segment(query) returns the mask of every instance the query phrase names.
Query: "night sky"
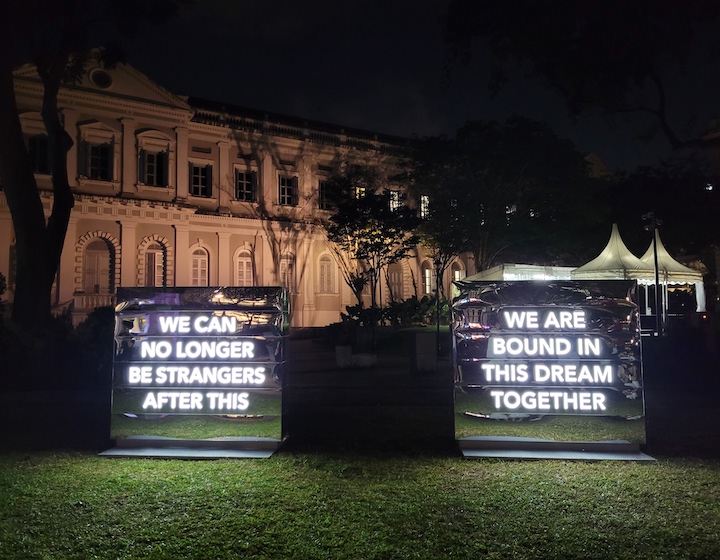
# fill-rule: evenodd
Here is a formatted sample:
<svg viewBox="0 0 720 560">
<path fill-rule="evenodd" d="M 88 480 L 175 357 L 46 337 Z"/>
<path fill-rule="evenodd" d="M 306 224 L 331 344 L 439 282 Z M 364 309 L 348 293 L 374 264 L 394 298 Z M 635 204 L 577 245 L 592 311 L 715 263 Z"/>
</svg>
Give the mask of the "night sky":
<svg viewBox="0 0 720 560">
<path fill-rule="evenodd" d="M 127 50 L 130 63 L 172 92 L 323 122 L 402 136 L 451 135 L 467 120 L 490 119 L 503 121 L 514 113 L 549 122 L 560 137 L 569 137 L 580 151 L 597 154 L 611 169 L 631 169 L 640 164 L 652 164 L 671 150 L 660 136 L 650 143 L 635 139 L 645 121 L 635 116 L 629 123 L 619 120 L 611 125 L 599 115 L 583 117 L 571 123 L 561 99 L 518 70 L 497 98 L 490 98 L 486 88 L 488 61 L 478 49 L 469 66 L 455 70 L 448 84 L 445 79 L 442 17 L 447 0 L 313 0 L 309 2 L 282 0 L 203 0 L 184 10 L 180 17 L 160 27 L 145 26 Z M 720 72 L 693 66 L 689 75 L 677 76 L 672 85 L 670 101 L 678 130 L 704 130 L 709 119 L 720 116 L 713 100 L 720 99 Z"/>
</svg>

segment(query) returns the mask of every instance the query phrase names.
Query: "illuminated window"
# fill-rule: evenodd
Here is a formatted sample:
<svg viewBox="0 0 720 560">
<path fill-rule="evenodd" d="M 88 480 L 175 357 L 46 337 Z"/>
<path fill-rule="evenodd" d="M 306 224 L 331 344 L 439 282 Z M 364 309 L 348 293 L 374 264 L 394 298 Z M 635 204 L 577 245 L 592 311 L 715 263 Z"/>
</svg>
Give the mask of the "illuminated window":
<svg viewBox="0 0 720 560">
<path fill-rule="evenodd" d="M 236 286 L 253 286 L 254 284 L 253 276 L 252 255 L 249 250 L 244 250 L 237 254 L 235 265 L 236 275 Z"/>
<path fill-rule="evenodd" d="M 401 203 L 401 199 L 400 192 L 396 190 L 392 190 L 389 194 L 390 194 L 390 201 L 389 203 L 391 211 L 396 211 L 400 209 Z"/>
<path fill-rule="evenodd" d="M 212 197 L 212 164 L 200 164 L 190 163 L 190 195 L 198 197 Z"/>
<path fill-rule="evenodd" d="M 86 246 L 83 256 L 83 289 L 85 293 L 98 294 L 105 294 L 110 293 L 112 288 L 111 275 L 111 253 L 108 245 L 103 239 L 95 239 Z"/>
<path fill-rule="evenodd" d="M 461 264 L 456 261 L 452 263 L 451 269 L 453 281 L 462 280 L 465 276 L 465 270 L 463 269 Z"/>
<path fill-rule="evenodd" d="M 148 287 L 165 287 L 165 250 L 159 243 L 153 243 L 147 247 L 145 254 L 145 285 Z"/>
<path fill-rule="evenodd" d="M 278 200 L 280 205 L 291 206 L 297 205 L 298 183 L 297 177 L 279 176 L 279 187 Z"/>
<path fill-rule="evenodd" d="M 168 153 L 164 151 L 159 152 L 141 149 L 138 155 L 138 182 L 147 186 L 164 187 L 168 187 Z"/>
<path fill-rule="evenodd" d="M 256 202 L 256 197 L 257 173 L 254 171 L 242 171 L 236 168 L 235 173 L 235 196 L 236 200 L 246 202 Z"/>
<path fill-rule="evenodd" d="M 37 174 L 51 174 L 51 166 L 49 150 L 49 140 L 46 134 L 40 134 L 38 135 L 30 136 L 28 139 L 28 151 L 33 168 L 33 172 Z"/>
<path fill-rule="evenodd" d="M 354 191 L 354 195 L 355 199 L 360 199 L 365 197 L 366 195 L 366 188 L 364 187 L 355 187 Z"/>
<path fill-rule="evenodd" d="M 294 268 L 294 258 L 291 256 L 283 256 L 280 261 L 279 279 L 281 286 L 287 288 L 289 292 L 294 292 L 295 287 Z"/>
<path fill-rule="evenodd" d="M 423 291 L 424 294 L 430 294 L 434 293 L 435 289 L 435 276 L 432 264 L 430 261 L 427 260 L 422 263 L 421 270 L 422 273 Z"/>
<path fill-rule="evenodd" d="M 430 213 L 430 200 L 428 195 L 421 195 L 420 200 L 420 214 L 421 218 L 425 219 L 429 217 Z"/>
<path fill-rule="evenodd" d="M 201 248 L 196 248 L 191 255 L 191 286 L 209 286 L 209 277 L 208 273 L 209 267 L 209 259 L 207 251 Z"/>
<path fill-rule="evenodd" d="M 332 259 L 329 255 L 323 255 L 319 261 L 319 293 L 324 294 L 329 294 L 334 293 L 334 265 Z"/>
</svg>

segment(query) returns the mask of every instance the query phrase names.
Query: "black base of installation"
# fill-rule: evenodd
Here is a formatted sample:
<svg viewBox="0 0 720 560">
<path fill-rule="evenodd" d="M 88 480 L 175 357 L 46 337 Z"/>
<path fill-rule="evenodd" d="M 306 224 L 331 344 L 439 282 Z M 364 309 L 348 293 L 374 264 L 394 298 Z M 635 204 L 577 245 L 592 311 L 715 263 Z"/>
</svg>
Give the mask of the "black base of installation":
<svg viewBox="0 0 720 560">
<path fill-rule="evenodd" d="M 100 453 L 101 457 L 120 458 L 157 458 L 180 459 L 211 459 L 232 458 L 237 459 L 270 458 L 283 442 L 277 439 L 260 437 L 233 437 L 196 440 L 183 439 L 155 436 L 131 436 L 126 438 L 117 439 L 114 447 Z"/>
<path fill-rule="evenodd" d="M 623 440 L 618 440 L 598 442 L 563 442 L 533 438 L 488 436 L 458 438 L 457 443 L 465 458 L 545 459 L 591 461 L 604 460 L 645 461 L 654 461 L 654 458 L 640 451 L 639 445 Z"/>
</svg>

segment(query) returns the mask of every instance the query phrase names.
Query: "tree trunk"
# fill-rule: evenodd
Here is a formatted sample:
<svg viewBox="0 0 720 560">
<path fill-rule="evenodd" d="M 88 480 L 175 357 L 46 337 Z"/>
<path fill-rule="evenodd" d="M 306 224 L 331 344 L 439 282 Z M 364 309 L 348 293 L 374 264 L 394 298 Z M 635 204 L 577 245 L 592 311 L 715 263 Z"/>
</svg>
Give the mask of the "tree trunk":
<svg viewBox="0 0 720 560">
<path fill-rule="evenodd" d="M 69 184 L 67 170 L 67 154 L 73 144 L 72 140 L 63 127 L 57 107 L 57 99 L 61 78 L 61 73 L 56 72 L 44 79 L 44 93 L 42 115 L 48 136 L 51 157 L 53 190 L 54 195 L 52 211 L 46 227 L 47 249 L 47 269 L 45 279 L 46 290 L 50 295 L 52 288 L 53 282 L 59 268 L 64 243 L 71 213 L 74 203 L 74 198 Z"/>
<path fill-rule="evenodd" d="M 12 314 L 13 320 L 22 326 L 30 329 L 42 326 L 50 316 L 50 292 L 47 288 L 48 264 L 48 255 L 44 213 L 34 176 L 30 159 L 25 147 L 15 98 L 13 82 L 12 47 L 13 37 L 7 20 L 0 30 L 0 147 L 0 174 L 14 226 L 17 259 L 16 282 Z"/>
</svg>

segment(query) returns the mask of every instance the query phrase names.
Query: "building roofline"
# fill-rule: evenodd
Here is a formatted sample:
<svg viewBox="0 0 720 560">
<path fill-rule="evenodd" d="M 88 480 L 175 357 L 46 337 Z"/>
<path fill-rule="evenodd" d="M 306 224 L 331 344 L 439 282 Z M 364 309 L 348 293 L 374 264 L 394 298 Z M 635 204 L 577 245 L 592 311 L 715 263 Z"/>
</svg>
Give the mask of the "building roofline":
<svg viewBox="0 0 720 560">
<path fill-rule="evenodd" d="M 319 121 L 304 119 L 299 117 L 276 113 L 195 97 L 188 97 L 187 102 L 194 111 L 209 111 L 235 117 L 246 118 L 258 121 L 304 129 L 311 129 L 315 131 L 329 134 L 351 136 L 357 138 L 389 144 L 405 146 L 410 142 L 410 138 L 386 134 Z"/>
</svg>

